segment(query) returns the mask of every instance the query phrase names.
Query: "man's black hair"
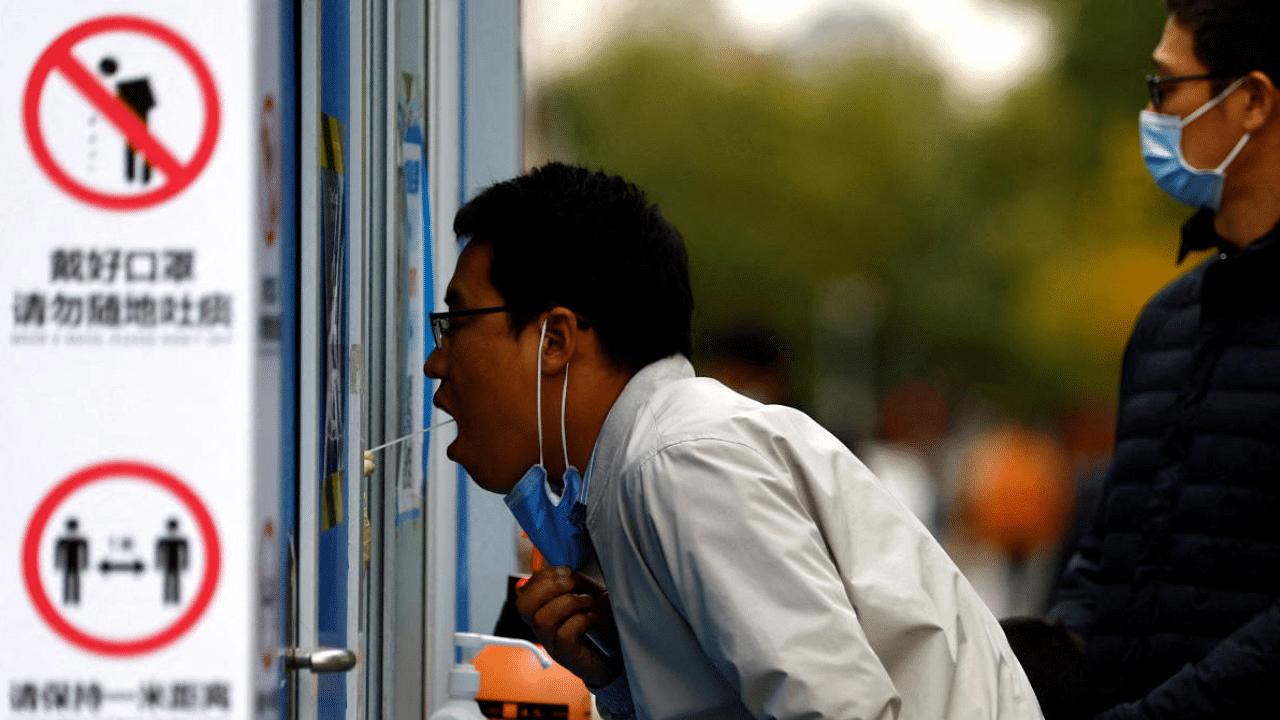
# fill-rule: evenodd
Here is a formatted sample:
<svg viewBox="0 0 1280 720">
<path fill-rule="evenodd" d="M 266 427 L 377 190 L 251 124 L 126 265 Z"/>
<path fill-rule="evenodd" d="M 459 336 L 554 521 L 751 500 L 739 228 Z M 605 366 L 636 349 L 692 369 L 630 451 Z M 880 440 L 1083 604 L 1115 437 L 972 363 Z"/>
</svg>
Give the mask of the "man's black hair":
<svg viewBox="0 0 1280 720">
<path fill-rule="evenodd" d="M 1241 76 L 1255 70 L 1263 71 L 1275 84 L 1280 81 L 1280 3 L 1275 0 L 1165 0 L 1166 6 L 1176 22 L 1191 31 L 1196 58 L 1214 74 Z M 1214 83 L 1216 93 L 1229 85 L 1232 80 L 1219 80 Z"/>
<path fill-rule="evenodd" d="M 453 225 L 457 237 L 488 244 L 494 250 L 489 279 L 513 311 L 508 315 L 512 331 L 517 333 L 543 311 L 559 306 L 572 310 L 594 326 L 606 355 L 619 367 L 634 371 L 653 361 L 675 353 L 691 354 L 692 297 L 686 248 L 680 234 L 636 186 L 617 176 L 555 162 L 487 188 L 459 209 Z"/>
</svg>

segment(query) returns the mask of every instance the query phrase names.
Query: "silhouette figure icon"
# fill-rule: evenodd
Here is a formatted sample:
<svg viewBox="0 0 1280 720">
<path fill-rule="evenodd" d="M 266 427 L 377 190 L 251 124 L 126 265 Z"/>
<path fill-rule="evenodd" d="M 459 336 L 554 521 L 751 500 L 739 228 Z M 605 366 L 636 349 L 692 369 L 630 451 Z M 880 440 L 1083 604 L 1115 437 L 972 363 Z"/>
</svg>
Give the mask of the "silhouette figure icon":
<svg viewBox="0 0 1280 720">
<path fill-rule="evenodd" d="M 80 572 L 88 566 L 88 541 L 78 531 L 78 521 L 74 518 L 69 518 L 66 522 L 66 533 L 57 539 L 55 549 L 55 567 L 62 572 L 63 583 L 62 601 L 64 605 L 79 605 L 81 599 Z"/>
<path fill-rule="evenodd" d="M 178 522 L 176 518 L 170 518 L 167 523 L 167 531 L 156 543 L 156 566 L 163 574 L 163 604 L 180 604 L 180 575 L 188 567 L 188 541 L 178 533 Z"/>
<path fill-rule="evenodd" d="M 149 79 L 144 76 L 120 81 L 116 83 L 116 98 L 145 126 L 148 122 L 147 116 L 151 109 L 157 105 Z M 133 182 L 139 173 L 137 165 L 141 164 L 141 183 L 145 185 L 150 181 L 152 164 L 144 157 L 139 157 L 134 145 L 126 139 L 124 151 L 124 175 L 127 182 Z M 113 77 L 118 69 L 118 64 L 114 58 L 104 57 L 99 64 L 99 70 L 106 77 Z"/>
</svg>

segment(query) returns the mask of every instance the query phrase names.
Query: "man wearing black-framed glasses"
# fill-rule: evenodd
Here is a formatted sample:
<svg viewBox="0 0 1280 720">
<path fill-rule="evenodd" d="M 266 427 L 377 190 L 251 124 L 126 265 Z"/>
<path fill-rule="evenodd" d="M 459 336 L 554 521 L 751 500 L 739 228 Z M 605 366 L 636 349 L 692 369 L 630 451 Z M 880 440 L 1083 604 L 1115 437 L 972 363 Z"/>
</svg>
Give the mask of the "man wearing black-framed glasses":
<svg viewBox="0 0 1280 720">
<path fill-rule="evenodd" d="M 1227 718 L 1266 715 L 1280 672 L 1280 471 L 1280 155 L 1280 42 L 1280 4 L 1274 0 L 1165 0 L 1170 14 L 1153 56 L 1157 71 L 1146 79 L 1150 102 L 1140 116 L 1143 155 L 1158 186 L 1197 211 L 1183 226 L 1179 262 L 1189 251 L 1213 249 L 1215 253 L 1158 293 L 1144 309 L 1131 336 L 1123 361 L 1115 451 L 1090 528 L 1059 582 L 1049 614 L 1084 639 L 1099 718 Z"/>
<path fill-rule="evenodd" d="M 448 335 L 455 319 L 493 313 L 506 312 L 511 309 L 507 306 L 501 306 L 442 312 L 429 313 L 429 320 L 431 327 L 435 346 L 440 347 Z"/>
<path fill-rule="evenodd" d="M 518 589 L 516 608 L 554 658 L 585 681 L 610 717 L 742 719 L 763 717 L 1041 720 L 1033 690 L 992 614 L 924 526 L 835 437 L 793 408 L 760 404 L 694 372 L 690 363 L 692 299 L 684 241 L 640 190 L 618 177 L 553 163 L 484 190 L 457 213 L 455 231 L 466 242 L 444 296 L 450 311 L 431 315 L 436 343 L 424 371 L 439 383 L 433 403 L 456 418 L 457 435 L 447 451 L 484 488 L 500 494 L 549 564 Z"/>
<path fill-rule="evenodd" d="M 1196 73 L 1198 74 L 1174 75 L 1167 75 L 1147 74 L 1146 81 L 1151 110 L 1158 112 L 1161 110 L 1165 93 L 1164 87 L 1180 83 L 1192 81 L 1235 79 L 1235 76 L 1213 73 Z"/>
</svg>

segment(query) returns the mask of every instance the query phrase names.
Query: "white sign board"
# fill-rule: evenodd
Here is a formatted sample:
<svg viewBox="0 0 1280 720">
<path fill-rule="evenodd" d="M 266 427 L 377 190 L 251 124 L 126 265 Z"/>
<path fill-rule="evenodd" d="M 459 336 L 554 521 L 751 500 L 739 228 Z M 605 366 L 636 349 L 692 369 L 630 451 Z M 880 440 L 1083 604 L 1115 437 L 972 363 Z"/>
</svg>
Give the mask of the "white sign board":
<svg viewBox="0 0 1280 720">
<path fill-rule="evenodd" d="M 262 202 L 260 188 L 279 194 L 278 172 L 264 171 L 263 157 L 279 151 L 260 127 L 272 122 L 273 79 L 254 58 L 262 25 L 274 27 L 253 2 L 182 3 L 136 0 L 108 4 L 45 0 L 0 3 L 0 153 L 7 165 L 0 183 L 0 301 L 0 489 L 0 669 L 9 720 L 67 718 L 250 718 L 278 668 L 272 654 L 279 628 L 277 484 L 279 443 L 263 442 L 255 417 L 279 418 L 275 338 L 261 337 L 274 297 L 262 297 L 279 265 L 270 262 L 275 216 Z"/>
</svg>

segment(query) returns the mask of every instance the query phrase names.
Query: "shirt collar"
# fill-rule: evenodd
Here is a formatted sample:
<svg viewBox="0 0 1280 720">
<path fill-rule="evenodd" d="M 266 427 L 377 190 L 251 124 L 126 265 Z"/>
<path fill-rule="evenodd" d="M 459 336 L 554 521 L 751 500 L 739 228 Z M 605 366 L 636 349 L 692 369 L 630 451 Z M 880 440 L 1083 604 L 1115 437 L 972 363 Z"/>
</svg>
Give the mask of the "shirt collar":
<svg viewBox="0 0 1280 720">
<path fill-rule="evenodd" d="M 1265 252 L 1278 244 L 1275 240 L 1280 230 L 1280 224 L 1242 250 L 1219 236 L 1214 228 L 1215 212 L 1206 208 L 1198 211 L 1185 222 L 1181 230 L 1181 240 L 1177 262 L 1181 263 L 1187 255 L 1193 252 L 1215 248 L 1228 257 L 1241 253 Z"/>
<path fill-rule="evenodd" d="M 642 405 L 650 400 L 658 386 L 669 382 L 695 377 L 695 372 L 689 360 L 683 354 L 675 354 L 645 366 L 630 379 L 611 408 L 597 438 L 587 475 L 584 479 L 584 494 L 591 484 L 597 497 L 617 473 L 624 460 L 626 443 Z M 588 503 L 588 514 L 592 508 Z"/>
<path fill-rule="evenodd" d="M 1217 213 L 1208 209 L 1201 209 L 1191 216 L 1183 225 L 1181 229 L 1181 241 L 1177 261 L 1180 265 L 1187 255 L 1191 253 L 1216 247 L 1226 250 L 1222 247 L 1227 243 L 1218 236 L 1212 225 Z"/>
</svg>

